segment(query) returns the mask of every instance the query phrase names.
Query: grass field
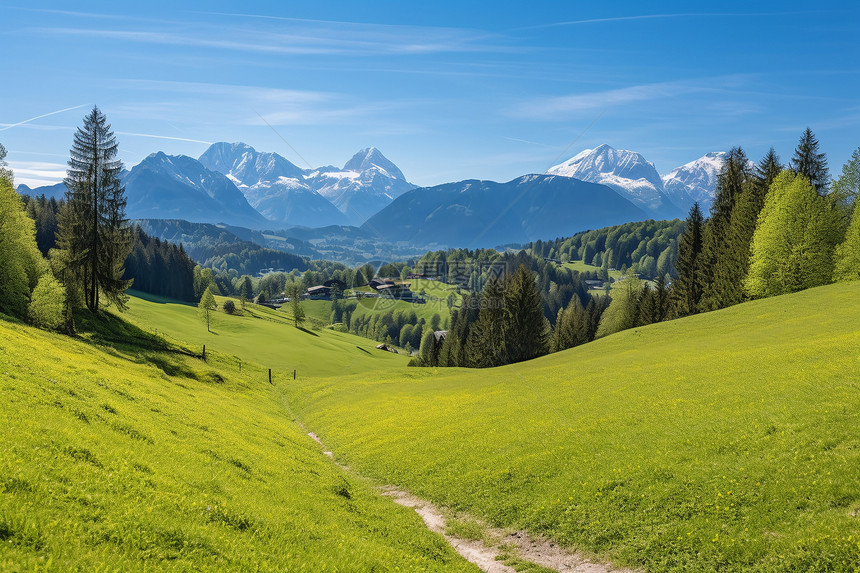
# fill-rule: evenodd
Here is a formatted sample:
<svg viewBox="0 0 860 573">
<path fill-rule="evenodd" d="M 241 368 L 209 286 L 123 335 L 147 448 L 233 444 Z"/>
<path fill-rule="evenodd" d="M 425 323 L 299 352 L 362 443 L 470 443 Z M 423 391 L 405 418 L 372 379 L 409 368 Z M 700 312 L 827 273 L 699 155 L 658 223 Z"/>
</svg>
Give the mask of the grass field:
<svg viewBox="0 0 860 573">
<path fill-rule="evenodd" d="M 329 332 L 306 334 L 270 318 L 217 316 L 212 334 L 195 318 L 193 307 L 132 298 L 130 316 L 143 327 L 155 326 L 196 345 L 214 340 L 207 362 L 166 349 L 160 340 L 114 318 L 97 322 L 80 340 L 52 334 L 0 319 L 0 571 L 478 571 L 455 554 L 441 538 L 428 532 L 415 513 L 379 496 L 370 483 L 341 471 L 297 425 L 283 394 L 286 381 L 269 386 L 262 366 L 247 362 L 239 375 L 232 353 L 261 356 L 261 363 L 303 364 L 303 371 L 326 374 L 400 364 L 393 355 L 372 356 L 354 347 L 361 339 Z"/>
<path fill-rule="evenodd" d="M 856 283 L 834 285 L 625 332 L 534 361 L 487 371 L 403 369 L 380 377 L 357 376 L 305 381 L 288 392 L 298 416 L 324 439 L 340 461 L 382 482 L 395 484 L 456 510 L 466 510 L 496 525 L 522 527 L 577 548 L 652 571 L 860 571 L 860 286 Z"/>
<path fill-rule="evenodd" d="M 287 307 L 278 311 L 248 303 L 244 316 L 229 316 L 219 310 L 211 314 L 211 333 L 207 331 L 205 323 L 198 318 L 197 307 L 168 301 L 136 292 L 123 318 L 151 333 L 156 331 L 172 339 L 192 345 L 198 352 L 204 343 L 208 349 L 235 356 L 237 360 L 251 361 L 276 371 L 277 376 L 291 375 L 295 368 L 300 376 L 333 376 L 387 369 L 406 365 L 408 358 L 375 349 L 376 342 L 360 337 L 327 329 L 295 329 Z M 216 297 L 220 308 L 226 298 Z"/>
<path fill-rule="evenodd" d="M 570 261 L 567 263 L 563 263 L 562 266 L 578 272 L 597 272 L 602 268 L 589 264 L 588 264 L 581 260 L 576 261 Z M 620 270 L 609 270 L 608 273 L 611 278 L 617 280 L 622 274 Z"/>
</svg>

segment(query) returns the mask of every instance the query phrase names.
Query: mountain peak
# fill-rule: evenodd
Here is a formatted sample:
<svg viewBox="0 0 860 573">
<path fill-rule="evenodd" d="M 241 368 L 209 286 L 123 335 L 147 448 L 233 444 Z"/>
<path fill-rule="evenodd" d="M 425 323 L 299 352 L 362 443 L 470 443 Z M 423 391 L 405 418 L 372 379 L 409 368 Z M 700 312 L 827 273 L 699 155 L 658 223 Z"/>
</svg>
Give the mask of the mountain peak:
<svg viewBox="0 0 860 573">
<path fill-rule="evenodd" d="M 621 149 L 616 149 L 607 144 L 602 144 L 593 149 L 586 149 L 564 162 L 549 169 L 546 173 L 552 175 L 560 175 L 609 186 L 634 203 L 651 211 L 661 213 L 666 209 L 663 192 L 663 182 L 654 165 L 637 152 Z"/>
<path fill-rule="evenodd" d="M 709 152 L 702 157 L 678 167 L 662 177 L 665 191 L 672 201 L 683 208 L 697 201 L 703 209 L 707 209 L 713 201 L 717 177 L 725 161 L 726 152 Z"/>
<path fill-rule="evenodd" d="M 405 176 L 395 164 L 389 160 L 375 147 L 369 147 L 359 151 L 344 165 L 343 170 L 361 172 L 375 167 L 385 172 L 396 179 L 405 180 Z"/>
</svg>

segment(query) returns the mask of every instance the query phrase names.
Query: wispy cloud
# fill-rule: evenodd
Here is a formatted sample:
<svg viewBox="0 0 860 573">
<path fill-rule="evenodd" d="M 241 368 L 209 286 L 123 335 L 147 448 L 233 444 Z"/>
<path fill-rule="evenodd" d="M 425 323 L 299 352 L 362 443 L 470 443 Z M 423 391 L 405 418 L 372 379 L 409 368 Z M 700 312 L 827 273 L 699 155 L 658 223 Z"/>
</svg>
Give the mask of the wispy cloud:
<svg viewBox="0 0 860 573">
<path fill-rule="evenodd" d="M 189 142 L 211 145 L 213 142 L 196 139 L 177 137 L 162 135 L 151 134 L 131 132 L 121 131 L 116 131 L 116 135 L 122 135 L 167 140 Z"/>
<path fill-rule="evenodd" d="M 371 103 L 357 102 L 349 95 L 328 92 L 296 90 L 244 85 L 141 80 L 122 80 L 119 85 L 127 88 L 139 96 L 140 92 L 147 91 L 157 93 L 157 99 L 139 103 L 130 102 L 115 107 L 114 111 L 122 116 L 161 120 L 168 122 L 207 124 L 262 125 L 266 122 L 273 125 L 326 125 L 370 116 L 408 104 L 377 101 Z"/>
<path fill-rule="evenodd" d="M 279 55 L 330 55 L 335 54 L 347 56 L 481 52 L 496 52 L 522 49 L 509 44 L 502 38 L 482 31 L 458 28 L 376 24 L 284 18 L 246 14 L 214 14 L 225 21 L 166 22 L 144 22 L 121 29 L 94 26 L 90 27 L 60 26 L 31 28 L 29 32 L 40 35 L 97 38 L 127 42 L 184 46 Z M 263 20 L 264 24 L 257 23 L 252 27 L 242 25 L 241 19 Z"/>
<path fill-rule="evenodd" d="M 35 187 L 54 184 L 63 180 L 66 174 L 66 165 L 57 163 L 47 162 L 15 161 L 9 161 L 9 166 L 12 170 L 14 174 L 16 184 L 24 184 L 31 187 Z"/>
<path fill-rule="evenodd" d="M 511 141 L 523 143 L 531 145 L 544 147 L 551 148 L 558 147 L 542 143 L 527 140 L 523 139 L 504 136 L 503 139 Z"/>
<path fill-rule="evenodd" d="M 15 123 L 9 124 L 1 124 L 5 127 L 0 128 L 0 132 L 16 127 L 21 126 L 40 119 L 65 112 L 82 108 L 87 106 L 89 104 L 83 104 L 81 105 L 75 106 L 62 109 L 46 113 Z"/>
<path fill-rule="evenodd" d="M 517 104 L 509 110 L 510 115 L 535 119 L 555 119 L 580 115 L 596 111 L 626 106 L 630 104 L 659 100 L 670 100 L 699 93 L 708 93 L 725 90 L 740 84 L 743 80 L 739 75 L 720 78 L 708 78 L 643 84 L 608 90 L 545 98 L 538 98 Z"/>
<path fill-rule="evenodd" d="M 798 15 L 821 12 L 799 11 L 777 11 L 773 12 L 698 12 L 651 14 L 598 18 L 594 18 L 556 22 L 526 27 L 521 29 L 537 29 L 555 27 L 620 22 L 643 20 L 652 20 L 686 18 L 720 18 L 753 17 L 790 15 Z"/>
</svg>

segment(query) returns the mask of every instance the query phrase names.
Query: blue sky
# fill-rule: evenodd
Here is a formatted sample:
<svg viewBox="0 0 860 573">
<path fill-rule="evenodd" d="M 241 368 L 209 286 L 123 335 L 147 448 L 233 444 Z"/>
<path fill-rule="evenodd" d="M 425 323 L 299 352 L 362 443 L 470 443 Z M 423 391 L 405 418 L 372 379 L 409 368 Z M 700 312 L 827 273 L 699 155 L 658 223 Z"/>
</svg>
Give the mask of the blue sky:
<svg viewBox="0 0 860 573">
<path fill-rule="evenodd" d="M 66 3 L 0 3 L 4 87 L 0 105 L 0 135 L 18 183 L 36 184 L 61 180 L 74 128 L 94 103 L 105 111 L 119 137 L 121 157 L 130 167 L 155 150 L 198 157 L 212 141 L 243 141 L 261 150 L 278 152 L 301 167 L 344 164 L 361 147 L 376 146 L 416 184 L 429 185 L 469 178 L 508 180 L 524 173 L 541 172 L 582 150 L 604 143 L 641 152 L 663 173 L 711 151 L 742 145 L 756 161 L 771 145 L 787 161 L 803 128 L 809 124 L 820 140 L 835 175 L 860 142 L 860 9 L 857 2 L 518 2 L 217 2 L 77 3 L 71 13 Z"/>
</svg>

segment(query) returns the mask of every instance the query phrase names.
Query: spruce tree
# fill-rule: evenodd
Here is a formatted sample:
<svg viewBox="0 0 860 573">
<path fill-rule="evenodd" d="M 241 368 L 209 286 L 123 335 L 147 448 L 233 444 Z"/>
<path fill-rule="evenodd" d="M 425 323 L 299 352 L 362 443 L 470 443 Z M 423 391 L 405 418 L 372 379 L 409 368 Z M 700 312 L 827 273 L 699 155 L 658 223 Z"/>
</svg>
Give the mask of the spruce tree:
<svg viewBox="0 0 860 573">
<path fill-rule="evenodd" d="M 543 312 L 543 304 L 539 290 L 535 282 L 535 274 L 524 265 L 520 265 L 507 283 L 504 298 L 505 302 L 506 330 L 505 348 L 508 361 L 514 363 L 532 359 L 548 353 L 548 324 Z"/>
<path fill-rule="evenodd" d="M 675 266 L 678 277 L 671 286 L 670 301 L 673 316 L 684 316 L 697 313 L 703 290 L 702 263 L 701 259 L 703 243 L 704 222 L 700 206 L 696 202 L 689 212 L 684 233 L 680 237 L 678 248 L 678 254 Z"/>
<path fill-rule="evenodd" d="M 436 334 L 433 330 L 428 330 L 421 341 L 419 354 L 421 365 L 427 367 L 434 367 L 439 365 L 439 352 L 441 348 L 440 341 L 437 339 Z"/>
<path fill-rule="evenodd" d="M 757 165 L 753 175 L 755 182 L 759 189 L 757 193 L 761 196 L 762 204 L 768 189 L 775 179 L 784 169 L 775 150 L 771 147 L 767 153 Z"/>
<path fill-rule="evenodd" d="M 704 288 L 699 307 L 700 311 L 714 310 L 738 303 L 743 299 L 743 288 L 742 283 L 745 273 L 739 259 L 744 248 L 732 242 L 731 223 L 734 210 L 743 193 L 747 189 L 751 175 L 746 154 L 739 146 L 729 151 L 717 180 L 715 201 L 711 209 L 711 216 L 706 225 L 703 242 L 702 269 Z"/>
<path fill-rule="evenodd" d="M 83 126 L 77 129 L 70 153 L 66 181 L 66 205 L 60 216 L 58 245 L 66 252 L 63 258 L 68 266 L 63 273 L 64 282 L 73 281 L 79 285 L 87 308 L 94 312 L 98 312 L 101 294 L 121 310 L 125 308 L 125 290 L 131 285 L 131 281 L 122 279 L 124 272 L 123 265 L 132 248 L 131 235 L 125 215 L 125 191 L 119 179 L 123 164 L 117 159 L 118 145 L 104 114 L 96 107 L 85 117 Z"/>
<path fill-rule="evenodd" d="M 588 342 L 591 338 L 589 331 L 589 316 L 578 296 L 574 296 L 567 307 L 559 311 L 552 337 L 552 350 L 556 352 L 577 346 Z"/>
<path fill-rule="evenodd" d="M 821 196 L 826 195 L 829 185 L 829 174 L 826 157 L 824 153 L 819 152 L 819 142 L 809 127 L 807 127 L 801 137 L 790 165 L 792 170 L 796 173 L 805 176 Z"/>
<path fill-rule="evenodd" d="M 507 351 L 510 323 L 507 319 L 505 278 L 493 278 L 488 281 L 480 297 L 480 308 L 477 319 L 470 329 L 466 341 L 467 366 L 483 368 L 503 365 L 509 362 Z"/>
<path fill-rule="evenodd" d="M 477 321 L 480 308 L 480 300 L 477 294 L 464 294 L 460 310 L 452 312 L 451 325 L 440 349 L 438 361 L 439 366 L 455 367 L 468 365 L 469 361 L 466 350 L 468 335 L 473 324 Z"/>
<path fill-rule="evenodd" d="M 724 289 L 720 307 L 729 306 L 743 301 L 747 297 L 743 287 L 743 282 L 748 274 L 752 245 L 752 240 L 769 188 L 783 168 L 772 147 L 755 169 L 751 177 L 743 185 L 743 192 L 738 196 L 732 213 L 726 241 L 733 248 L 726 252 L 723 267 L 728 274 L 724 275 L 724 279 L 730 281 L 730 287 Z"/>
</svg>

